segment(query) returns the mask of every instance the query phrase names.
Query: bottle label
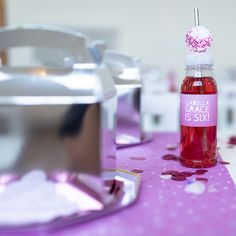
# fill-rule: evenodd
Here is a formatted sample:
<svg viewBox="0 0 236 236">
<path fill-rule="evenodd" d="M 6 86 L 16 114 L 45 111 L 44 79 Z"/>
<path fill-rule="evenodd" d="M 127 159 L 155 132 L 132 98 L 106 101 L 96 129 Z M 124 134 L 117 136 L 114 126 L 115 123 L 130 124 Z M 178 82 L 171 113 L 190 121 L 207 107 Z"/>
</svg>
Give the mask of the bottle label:
<svg viewBox="0 0 236 236">
<path fill-rule="evenodd" d="M 197 127 L 203 127 L 216 126 L 217 124 L 217 94 L 203 95 L 202 94 L 198 95 L 182 94 L 180 96 L 180 124 L 184 126 Z"/>
</svg>

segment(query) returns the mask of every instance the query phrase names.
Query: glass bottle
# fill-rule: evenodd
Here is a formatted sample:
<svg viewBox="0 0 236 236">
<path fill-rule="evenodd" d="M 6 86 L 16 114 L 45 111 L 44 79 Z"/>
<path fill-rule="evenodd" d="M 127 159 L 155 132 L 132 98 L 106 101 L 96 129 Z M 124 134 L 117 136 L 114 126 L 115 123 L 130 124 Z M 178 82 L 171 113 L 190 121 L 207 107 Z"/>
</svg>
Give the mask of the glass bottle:
<svg viewBox="0 0 236 236">
<path fill-rule="evenodd" d="M 180 162 L 185 166 L 195 168 L 200 168 L 211 167 L 215 165 L 217 161 L 216 158 L 217 134 L 217 86 L 212 74 L 213 60 L 211 54 L 201 53 L 191 54 L 187 56 L 187 63 L 186 76 L 181 86 L 180 105 Z"/>
</svg>

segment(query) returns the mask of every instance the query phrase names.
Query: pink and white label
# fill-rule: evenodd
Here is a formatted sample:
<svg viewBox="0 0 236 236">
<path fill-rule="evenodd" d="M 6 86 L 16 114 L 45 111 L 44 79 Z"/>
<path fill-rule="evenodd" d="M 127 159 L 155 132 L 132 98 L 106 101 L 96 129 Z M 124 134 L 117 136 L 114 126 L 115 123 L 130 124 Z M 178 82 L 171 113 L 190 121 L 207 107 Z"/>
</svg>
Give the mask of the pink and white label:
<svg viewBox="0 0 236 236">
<path fill-rule="evenodd" d="M 180 124 L 185 126 L 198 127 L 206 127 L 213 126 L 217 125 L 217 94 L 203 95 L 199 95 L 181 94 L 180 97 Z"/>
</svg>

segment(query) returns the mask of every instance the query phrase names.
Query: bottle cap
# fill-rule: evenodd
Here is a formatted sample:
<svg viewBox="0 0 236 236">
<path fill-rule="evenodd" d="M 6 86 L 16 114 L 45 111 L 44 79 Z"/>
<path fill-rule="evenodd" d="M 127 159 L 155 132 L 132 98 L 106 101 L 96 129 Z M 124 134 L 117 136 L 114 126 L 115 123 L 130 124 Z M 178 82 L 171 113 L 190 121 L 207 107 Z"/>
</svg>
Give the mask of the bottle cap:
<svg viewBox="0 0 236 236">
<path fill-rule="evenodd" d="M 186 65 L 189 66 L 208 65 L 212 65 L 214 64 L 213 55 L 209 53 L 192 53 L 187 55 L 186 56 Z"/>
</svg>

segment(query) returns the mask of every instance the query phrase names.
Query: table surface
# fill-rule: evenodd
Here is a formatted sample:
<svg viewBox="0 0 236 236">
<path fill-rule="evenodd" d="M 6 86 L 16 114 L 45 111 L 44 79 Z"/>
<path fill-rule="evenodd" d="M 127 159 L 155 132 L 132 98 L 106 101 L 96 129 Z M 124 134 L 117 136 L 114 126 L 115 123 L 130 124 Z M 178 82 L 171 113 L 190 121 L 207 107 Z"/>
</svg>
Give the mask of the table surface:
<svg viewBox="0 0 236 236">
<path fill-rule="evenodd" d="M 165 235 L 211 236 L 224 235 L 231 236 L 236 236 L 236 197 L 235 186 L 225 166 L 221 164 L 209 169 L 203 177 L 209 178 L 204 193 L 198 195 L 184 191 L 185 188 L 196 176 L 189 177 L 189 181 L 181 181 L 165 180 L 160 177 L 161 172 L 168 170 L 186 171 L 193 171 L 192 169 L 184 168 L 176 161 L 167 161 L 162 159 L 163 155 L 169 153 L 179 155 L 179 150 L 166 150 L 166 144 L 176 144 L 178 140 L 178 134 L 168 133 L 154 134 L 154 140 L 149 143 L 119 150 L 117 159 L 119 168 L 129 170 L 138 169 L 143 170 L 141 187 L 139 196 L 136 202 L 132 205 L 120 211 L 93 221 L 69 227 L 62 230 L 48 233 L 46 232 L 41 232 L 37 235 L 70 236 L 76 235 L 85 236 L 100 236 L 146 235 L 150 236 Z M 143 160 L 136 160 L 129 157 L 144 157 Z"/>
</svg>

